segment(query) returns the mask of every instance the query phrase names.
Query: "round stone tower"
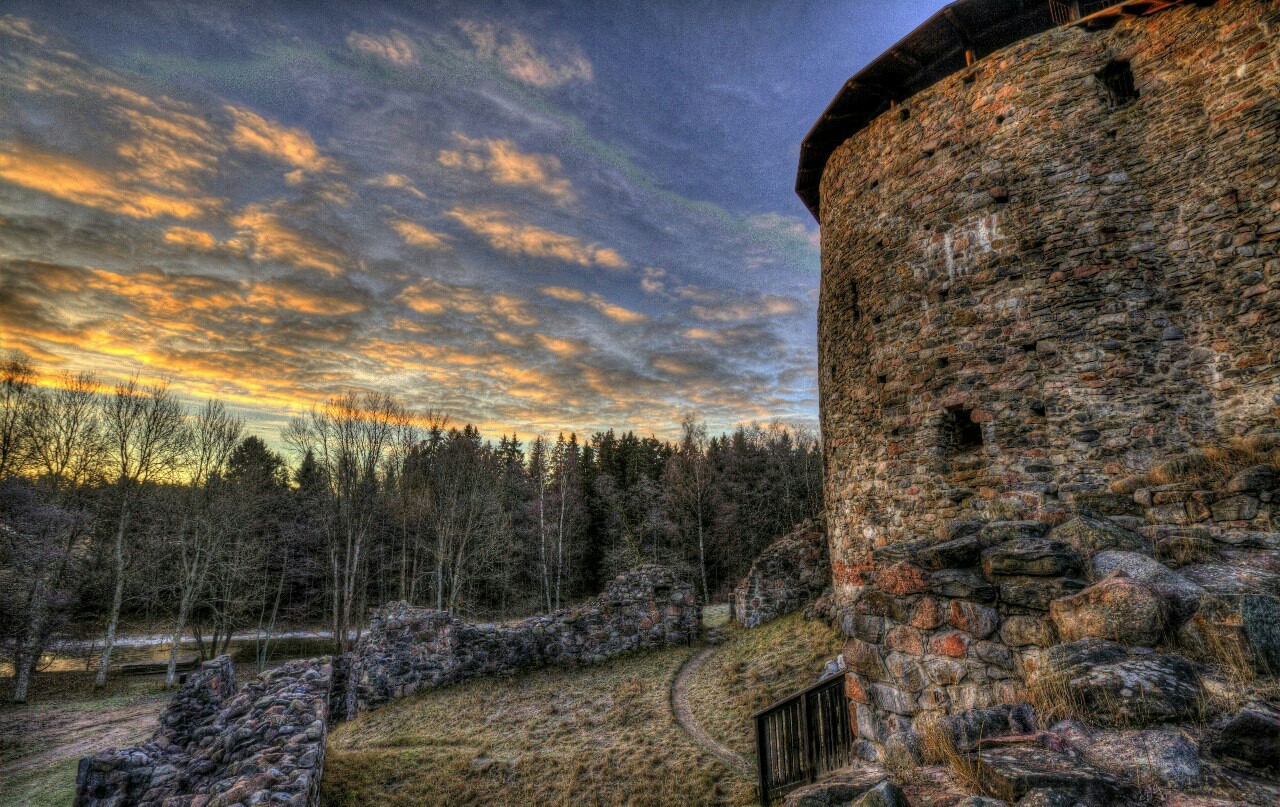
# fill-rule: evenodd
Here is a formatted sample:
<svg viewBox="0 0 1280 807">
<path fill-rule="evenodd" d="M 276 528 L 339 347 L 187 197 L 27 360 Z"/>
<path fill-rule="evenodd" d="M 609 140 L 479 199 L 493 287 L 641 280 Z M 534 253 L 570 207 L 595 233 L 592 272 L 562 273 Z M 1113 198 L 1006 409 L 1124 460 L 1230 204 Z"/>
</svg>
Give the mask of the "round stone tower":
<svg viewBox="0 0 1280 807">
<path fill-rule="evenodd" d="M 854 643 L 846 652 L 863 685 L 879 689 L 854 696 L 868 712 L 861 736 L 877 743 L 924 711 L 954 711 L 1014 699 L 1025 675 L 1021 655 L 1054 643 L 1049 601 L 1073 594 L 1091 579 L 1089 546 L 1028 583 L 1027 563 L 987 563 L 996 534 L 1041 540 L 1054 525 L 1104 519 L 1155 555 L 1155 525 L 1222 531 L 1280 529 L 1268 492 L 1241 508 L 1220 507 L 1229 491 L 1162 490 L 1141 475 L 1176 457 L 1279 431 L 1280 400 L 1280 3 L 1275 0 L 1124 4 L 964 0 L 953 3 L 848 82 L 804 142 L 797 190 L 822 226 L 822 269 L 819 326 L 820 404 L 833 583 Z"/>
</svg>

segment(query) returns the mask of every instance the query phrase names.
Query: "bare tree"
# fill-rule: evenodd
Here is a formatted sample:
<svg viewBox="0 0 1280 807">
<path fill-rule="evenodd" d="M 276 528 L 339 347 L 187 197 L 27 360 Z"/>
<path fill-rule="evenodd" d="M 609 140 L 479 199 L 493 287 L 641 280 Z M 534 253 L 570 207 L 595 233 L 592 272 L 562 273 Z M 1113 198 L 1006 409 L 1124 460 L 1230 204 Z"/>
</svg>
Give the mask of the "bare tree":
<svg viewBox="0 0 1280 807">
<path fill-rule="evenodd" d="M 696 544 L 699 569 L 704 601 L 709 602 L 710 592 L 708 583 L 706 530 L 709 513 L 709 498 L 711 491 L 711 471 L 707 458 L 708 438 L 705 424 L 696 421 L 688 415 L 682 422 L 682 437 L 678 449 L 670 458 L 666 471 L 666 492 L 673 519 L 685 545 Z"/>
<path fill-rule="evenodd" d="M 330 486 L 325 523 L 333 587 L 332 616 L 333 629 L 343 653 L 348 649 L 354 609 L 359 588 L 363 583 L 364 553 L 378 517 L 379 473 L 395 435 L 408 424 L 410 416 L 401 404 L 385 393 L 348 394 L 332 399 L 322 407 L 314 407 L 307 416 L 294 419 L 286 430 L 285 438 L 301 455 L 310 450 L 325 473 Z"/>
<path fill-rule="evenodd" d="M 226 489 L 224 477 L 228 459 L 240 438 L 244 420 L 228 413 L 222 402 L 215 399 L 207 402 L 191 421 L 184 459 L 184 465 L 189 475 L 181 525 L 175 537 L 178 545 L 179 567 L 179 605 L 173 631 L 165 683 L 168 688 L 176 683 L 176 668 L 179 646 L 191 612 L 203 587 L 219 541 L 223 533 L 223 520 L 217 517 L 215 498 Z"/>
<path fill-rule="evenodd" d="M 0 363 L 0 480 L 23 471 L 29 453 L 30 413 L 32 404 L 36 397 L 34 383 L 36 376 L 34 368 L 25 354 L 14 351 Z"/>
<path fill-rule="evenodd" d="M 546 439 L 539 434 L 531 445 L 528 462 L 528 472 L 533 488 L 534 498 L 532 505 L 535 510 L 537 519 L 537 529 L 543 602 L 548 613 L 552 611 L 552 589 L 546 520 L 547 491 L 550 473 Z"/>
<path fill-rule="evenodd" d="M 111 470 L 117 490 L 118 510 L 113 552 L 114 586 L 103 649 L 95 681 L 97 687 L 105 686 L 122 606 L 125 582 L 126 543 L 132 510 L 147 484 L 171 478 L 177 470 L 188 440 L 184 408 L 165 383 L 142 388 L 135 376 L 117 386 L 103 404 L 103 420 L 111 458 Z"/>
</svg>

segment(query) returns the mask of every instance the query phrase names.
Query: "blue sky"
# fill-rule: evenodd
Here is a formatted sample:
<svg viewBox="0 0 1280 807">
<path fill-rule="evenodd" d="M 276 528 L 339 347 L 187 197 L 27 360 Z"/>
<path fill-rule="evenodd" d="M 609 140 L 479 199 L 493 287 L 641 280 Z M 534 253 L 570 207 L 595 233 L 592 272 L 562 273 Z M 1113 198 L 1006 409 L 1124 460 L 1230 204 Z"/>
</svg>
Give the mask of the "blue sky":
<svg viewBox="0 0 1280 807">
<path fill-rule="evenodd" d="M 225 397 L 269 437 L 293 412 L 348 388 L 383 389 L 496 433 L 633 428 L 669 435 L 692 412 L 716 429 L 776 417 L 811 424 L 816 418 L 815 306 L 818 281 L 817 227 L 792 192 L 799 141 L 844 80 L 940 7 L 940 2 L 708 3 L 116 3 L 0 2 L 0 347 L 27 351 L 48 374 L 92 368 L 108 379 L 133 373 L 168 379 L 185 395 Z"/>
</svg>

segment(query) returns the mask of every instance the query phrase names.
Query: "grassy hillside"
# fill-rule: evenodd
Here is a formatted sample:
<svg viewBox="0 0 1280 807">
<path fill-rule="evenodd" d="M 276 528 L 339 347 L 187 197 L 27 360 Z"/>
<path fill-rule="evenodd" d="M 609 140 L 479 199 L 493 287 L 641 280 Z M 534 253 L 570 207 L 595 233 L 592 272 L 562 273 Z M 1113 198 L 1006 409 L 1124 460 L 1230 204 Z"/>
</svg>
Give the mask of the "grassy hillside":
<svg viewBox="0 0 1280 807">
<path fill-rule="evenodd" d="M 754 737 L 750 714 L 813 683 L 825 662 L 838 654 L 843 641 L 838 631 L 822 622 L 806 619 L 798 612 L 750 630 L 735 626 L 727 628 L 725 644 L 703 664 L 693 677 L 689 689 L 689 702 L 704 729 L 722 743 L 754 760 Z"/>
<path fill-rule="evenodd" d="M 755 803 L 753 775 L 732 768 L 698 748 L 674 720 L 669 699 L 672 679 L 695 649 L 679 648 L 578 669 L 545 669 L 511 677 L 483 679 L 407 698 L 335 728 L 329 743 L 323 787 L 324 803 L 329 807 L 514 804 L 662 807 L 669 805 L 747 805 Z M 697 716 L 713 735 L 752 758 L 750 712 L 810 682 L 840 644 L 833 630 L 795 615 L 752 631 L 729 629 L 726 640 L 695 677 Z"/>
<path fill-rule="evenodd" d="M 544 669 L 517 676 L 476 680 L 393 703 L 338 727 L 330 737 L 323 783 L 323 802 L 332 807 L 501 804 L 658 806 L 663 805 L 747 805 L 755 801 L 750 779 L 699 749 L 675 722 L 668 703 L 671 679 L 693 650 L 679 648 L 578 669 Z"/>
</svg>

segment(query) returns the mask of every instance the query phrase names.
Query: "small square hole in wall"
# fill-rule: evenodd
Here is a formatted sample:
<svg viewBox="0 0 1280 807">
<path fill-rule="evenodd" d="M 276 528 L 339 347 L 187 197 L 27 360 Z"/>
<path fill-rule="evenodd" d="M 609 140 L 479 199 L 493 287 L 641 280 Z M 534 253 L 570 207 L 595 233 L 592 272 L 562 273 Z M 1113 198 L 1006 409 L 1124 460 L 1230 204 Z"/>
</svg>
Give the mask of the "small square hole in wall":
<svg viewBox="0 0 1280 807">
<path fill-rule="evenodd" d="M 948 367 L 950 363 L 949 359 L 946 357 L 939 357 L 936 361 L 936 366 L 940 369 L 944 369 Z"/>
<path fill-rule="evenodd" d="M 887 375 L 882 374 L 877 376 L 877 384 L 884 386 L 887 382 Z"/>
<path fill-rule="evenodd" d="M 911 113 L 909 108 L 903 107 L 899 112 L 899 118 L 902 122 L 910 119 Z"/>
<path fill-rule="evenodd" d="M 943 448 L 950 454 L 962 454 L 980 451 L 983 445 L 982 425 L 973 420 L 973 410 L 965 407 L 947 407 L 943 418 L 942 427 Z"/>
<path fill-rule="evenodd" d="M 1030 401 L 1029 408 L 1032 415 L 1037 418 L 1045 418 L 1047 414 L 1047 408 L 1043 401 L 1037 400 Z"/>
<path fill-rule="evenodd" d="M 1136 88 L 1135 80 L 1128 61 L 1120 60 L 1113 60 L 1097 73 L 1096 77 L 1103 91 L 1109 109 L 1115 110 L 1137 99 L 1139 94 Z"/>
</svg>

